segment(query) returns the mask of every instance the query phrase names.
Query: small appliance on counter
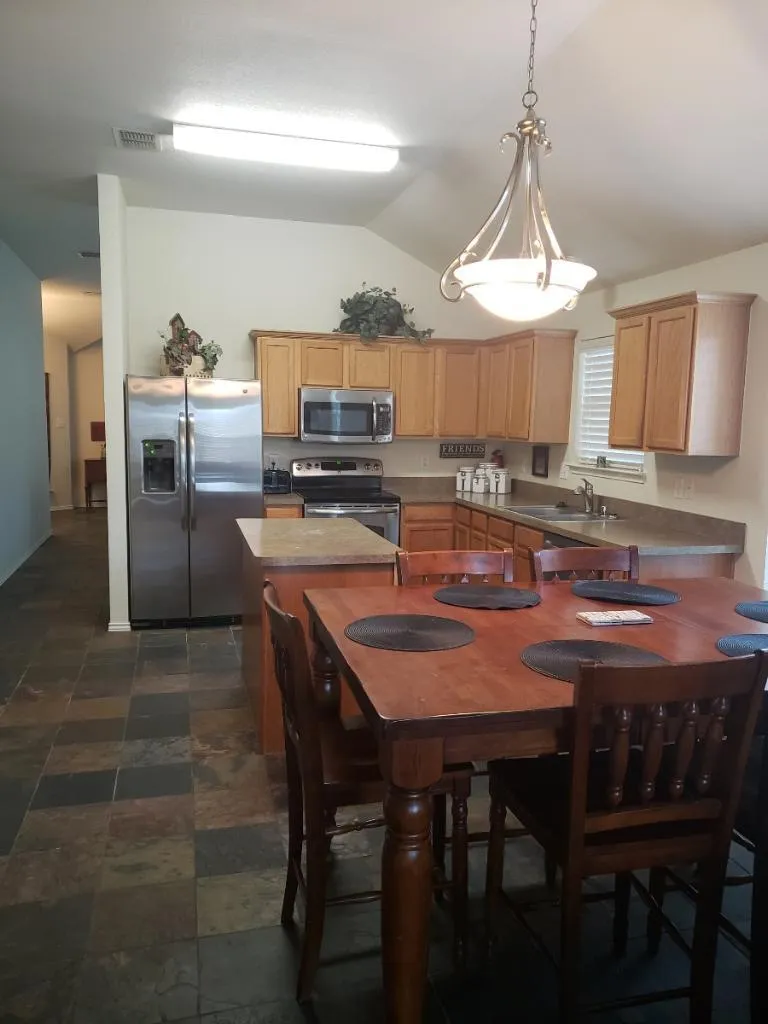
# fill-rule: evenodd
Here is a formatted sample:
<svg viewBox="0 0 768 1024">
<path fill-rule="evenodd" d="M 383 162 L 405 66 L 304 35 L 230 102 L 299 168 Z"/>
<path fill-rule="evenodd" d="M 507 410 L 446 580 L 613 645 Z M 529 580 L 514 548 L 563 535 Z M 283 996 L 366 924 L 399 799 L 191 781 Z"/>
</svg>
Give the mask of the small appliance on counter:
<svg viewBox="0 0 768 1024">
<path fill-rule="evenodd" d="M 263 478 L 263 494 L 286 494 L 291 493 L 292 488 L 291 479 L 291 475 L 289 471 L 283 470 L 277 468 L 274 460 L 272 460 L 270 467 L 264 469 Z"/>
</svg>

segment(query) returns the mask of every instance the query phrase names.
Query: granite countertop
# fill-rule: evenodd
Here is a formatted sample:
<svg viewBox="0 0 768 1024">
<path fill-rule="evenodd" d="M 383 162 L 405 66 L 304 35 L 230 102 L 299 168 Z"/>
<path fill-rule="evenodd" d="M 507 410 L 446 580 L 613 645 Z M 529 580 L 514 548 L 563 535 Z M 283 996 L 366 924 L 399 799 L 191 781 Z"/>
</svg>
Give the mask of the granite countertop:
<svg viewBox="0 0 768 1024">
<path fill-rule="evenodd" d="M 301 495 L 294 493 L 286 493 L 282 494 L 264 494 L 264 502 L 265 506 L 303 506 L 304 500 Z"/>
<path fill-rule="evenodd" d="M 252 554 L 266 567 L 325 565 L 394 564 L 398 548 L 352 518 L 325 521 L 320 519 L 238 519 L 237 524 Z"/>
<path fill-rule="evenodd" d="M 697 555 L 742 554 L 744 545 L 737 537 L 689 529 L 685 521 L 680 527 L 659 521 L 659 510 L 649 507 L 645 515 L 643 506 L 634 503 L 632 513 L 622 513 L 622 519 L 581 522 L 551 522 L 519 513 L 506 512 L 501 506 L 555 504 L 562 496 L 551 488 L 546 497 L 541 492 L 530 496 L 519 493 L 497 495 L 456 492 L 453 478 L 426 478 L 392 478 L 384 484 L 399 494 L 403 505 L 455 503 L 464 507 L 487 511 L 513 522 L 595 546 L 637 546 L 641 555 Z M 699 517 L 678 515 L 679 519 L 698 522 Z M 667 520 L 676 513 L 667 513 Z"/>
</svg>

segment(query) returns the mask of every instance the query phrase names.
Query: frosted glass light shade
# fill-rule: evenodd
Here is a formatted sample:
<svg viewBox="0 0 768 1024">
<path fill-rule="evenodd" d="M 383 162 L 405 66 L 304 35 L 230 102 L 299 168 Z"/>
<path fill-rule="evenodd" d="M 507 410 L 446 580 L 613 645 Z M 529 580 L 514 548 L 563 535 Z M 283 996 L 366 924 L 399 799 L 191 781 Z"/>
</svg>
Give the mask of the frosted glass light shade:
<svg viewBox="0 0 768 1024">
<path fill-rule="evenodd" d="M 543 270 L 543 260 L 528 258 L 511 259 L 482 259 L 456 267 L 453 273 L 466 292 L 491 313 L 503 319 L 521 322 L 537 320 L 557 312 L 576 300 L 583 289 L 596 275 L 596 270 L 584 264 L 562 259 L 553 259 L 550 282 L 546 288 L 538 287 L 538 279 Z"/>
</svg>

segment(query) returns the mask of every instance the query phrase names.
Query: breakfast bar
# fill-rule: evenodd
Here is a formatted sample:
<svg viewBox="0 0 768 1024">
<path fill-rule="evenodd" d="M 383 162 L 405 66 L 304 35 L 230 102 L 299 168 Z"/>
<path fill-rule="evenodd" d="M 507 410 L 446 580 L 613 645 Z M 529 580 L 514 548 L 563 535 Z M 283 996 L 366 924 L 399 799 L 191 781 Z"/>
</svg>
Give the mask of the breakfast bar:
<svg viewBox="0 0 768 1024">
<path fill-rule="evenodd" d="M 263 605 L 263 584 L 268 579 L 276 586 L 283 608 L 295 615 L 307 626 L 307 615 L 302 593 L 308 588 L 392 586 L 395 581 L 396 546 L 353 519 L 240 519 L 237 523 L 243 538 L 244 576 L 243 649 L 243 675 L 255 718 L 261 754 L 283 751 L 283 733 L 281 703 L 272 660 L 272 653 Z M 341 697 L 342 712 L 346 714 L 359 714 L 357 706 L 349 690 L 343 687 Z M 315 665 L 316 674 L 321 675 L 322 666 Z"/>
</svg>

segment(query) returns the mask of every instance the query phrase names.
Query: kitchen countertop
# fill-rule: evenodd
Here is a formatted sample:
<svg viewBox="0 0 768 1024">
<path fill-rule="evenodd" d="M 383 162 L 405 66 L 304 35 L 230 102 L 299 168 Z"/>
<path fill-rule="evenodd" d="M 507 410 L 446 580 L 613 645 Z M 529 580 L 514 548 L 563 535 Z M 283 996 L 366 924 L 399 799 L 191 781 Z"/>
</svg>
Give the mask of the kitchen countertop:
<svg viewBox="0 0 768 1024">
<path fill-rule="evenodd" d="M 264 502 L 265 506 L 303 506 L 304 500 L 301 495 L 292 492 L 281 494 L 264 494 Z"/>
<path fill-rule="evenodd" d="M 327 565 L 394 564 L 398 548 L 352 518 L 326 521 L 318 519 L 238 519 L 237 524 L 251 552 L 264 567 Z"/>
</svg>

